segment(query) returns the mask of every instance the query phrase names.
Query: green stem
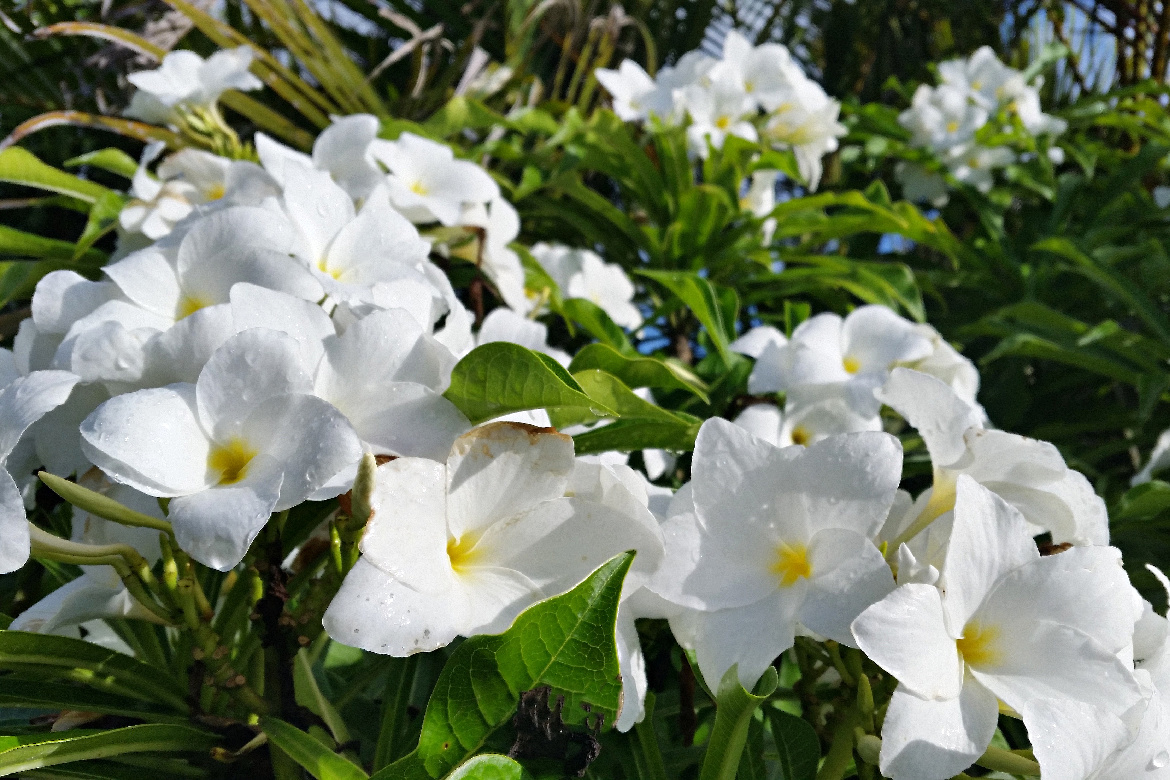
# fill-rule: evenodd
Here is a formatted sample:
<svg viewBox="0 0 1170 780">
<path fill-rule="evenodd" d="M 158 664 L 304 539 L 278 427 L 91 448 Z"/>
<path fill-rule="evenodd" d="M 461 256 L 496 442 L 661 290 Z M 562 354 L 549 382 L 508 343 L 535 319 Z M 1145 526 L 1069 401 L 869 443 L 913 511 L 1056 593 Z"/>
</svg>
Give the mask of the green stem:
<svg viewBox="0 0 1170 780">
<path fill-rule="evenodd" d="M 390 764 L 402 754 L 401 740 L 407 707 L 418 661 L 416 655 L 403 658 L 393 658 L 384 691 L 381 726 L 374 754 L 373 767 L 375 772 Z"/>
<path fill-rule="evenodd" d="M 851 707 L 842 713 L 834 731 L 829 750 L 819 771 L 816 776 L 816 780 L 842 780 L 852 760 L 854 741 L 854 729 L 858 726 L 860 717 L 855 707 Z"/>
<path fill-rule="evenodd" d="M 752 717 L 757 707 L 764 702 L 776 687 L 778 674 L 770 666 L 756 686 L 756 694 L 748 693 L 739 683 L 737 665 L 733 665 L 725 674 L 720 684 L 716 704 L 716 720 L 707 744 L 707 750 L 699 780 L 735 780 L 738 771 L 742 752 L 745 746 Z"/>
<path fill-rule="evenodd" d="M 646 692 L 644 715 L 643 720 L 635 725 L 635 732 L 640 748 L 649 780 L 668 780 L 653 720 L 654 715 L 655 697 L 654 692 Z"/>
</svg>

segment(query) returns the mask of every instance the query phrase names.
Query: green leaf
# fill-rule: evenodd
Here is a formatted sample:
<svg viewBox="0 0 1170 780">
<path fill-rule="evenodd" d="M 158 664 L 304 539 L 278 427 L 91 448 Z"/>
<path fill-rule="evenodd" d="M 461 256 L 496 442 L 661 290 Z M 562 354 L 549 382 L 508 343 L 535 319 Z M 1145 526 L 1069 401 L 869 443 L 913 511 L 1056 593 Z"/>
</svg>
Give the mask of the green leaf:
<svg viewBox="0 0 1170 780">
<path fill-rule="evenodd" d="M 689 308 L 704 327 L 725 363 L 730 361 L 729 342 L 735 337 L 734 320 L 729 322 L 725 320 L 723 303 L 712 284 L 695 273 L 671 271 L 637 271 L 638 274 L 654 280 L 665 287 L 676 296 Z"/>
<path fill-rule="evenodd" d="M 1122 496 L 1116 508 L 1111 514 L 1115 520 L 1128 520 L 1152 517 L 1170 508 L 1170 483 L 1159 480 L 1154 480 L 1133 487 Z"/>
<path fill-rule="evenodd" d="M 745 690 L 739 682 L 737 663 L 724 674 L 719 686 L 716 702 L 716 720 L 709 739 L 707 751 L 700 775 L 700 780 L 734 780 L 736 775 L 754 712 L 776 688 L 778 678 L 774 667 L 769 667 L 756 685 L 754 694 Z"/>
<path fill-rule="evenodd" d="M 451 385 L 443 395 L 453 403 L 474 423 L 518 411 L 543 408 L 580 407 L 611 415 L 614 411 L 604 408 L 588 397 L 568 372 L 551 358 L 512 343 L 496 342 L 479 346 L 459 361 L 452 371 Z"/>
<path fill-rule="evenodd" d="M 457 767 L 480 750 L 492 735 L 512 718 L 522 692 L 549 685 L 553 697 L 565 696 L 563 713 L 566 723 L 579 724 L 590 716 L 581 706 L 587 704 L 594 716 L 601 715 L 607 725 L 613 723 L 620 707 L 621 687 L 615 632 L 617 608 L 624 579 L 634 554 L 626 553 L 610 560 L 572 590 L 525 609 L 509 630 L 500 635 L 470 637 L 451 655 L 435 686 L 425 714 L 418 749 L 373 776 L 375 780 L 419 779 L 449 777 Z"/>
<path fill-rule="evenodd" d="M 77 259 L 83 256 L 95 242 L 118 226 L 118 218 L 127 200 L 124 196 L 116 192 L 110 191 L 99 198 L 92 206 L 84 230 L 79 238 L 74 252 L 73 259 Z"/>
<path fill-rule="evenodd" d="M 0 777 L 48 766 L 133 753 L 152 752 L 206 752 L 219 743 L 220 739 L 217 735 L 186 726 L 154 724 L 144 724 L 94 733 L 87 730 L 76 730 L 57 733 L 28 735 L 13 737 L 0 737 Z"/>
<path fill-rule="evenodd" d="M 578 325 L 601 343 L 614 349 L 624 355 L 634 355 L 638 354 L 630 342 L 624 330 L 613 321 L 604 310 L 589 300 L 578 298 L 564 299 L 561 305 L 562 316 Z"/>
<path fill-rule="evenodd" d="M 268 716 L 260 718 L 260 726 L 271 742 L 318 780 L 365 780 L 369 777 L 361 768 L 334 752 L 311 735 L 280 719 Z"/>
<path fill-rule="evenodd" d="M 599 369 L 590 369 L 572 374 L 574 378 L 587 395 L 605 407 L 612 410 L 621 418 L 641 418 L 669 424 L 689 424 L 689 420 L 683 420 L 667 410 L 643 399 L 638 396 L 613 375 Z"/>
<path fill-rule="evenodd" d="M 0 224 L 0 256 L 20 258 L 51 259 L 67 263 L 72 261 L 79 252 L 88 260 L 99 261 L 104 259 L 106 255 L 95 250 L 88 250 L 68 242 L 46 238 Z M 111 193 L 116 197 L 116 193 Z"/>
<path fill-rule="evenodd" d="M 182 723 L 186 721 L 186 717 L 138 697 L 131 697 L 80 686 L 37 680 L 22 679 L 18 676 L 9 675 L 4 678 L 0 690 L 0 707 L 46 710 L 73 710 L 103 713 L 160 722 Z"/>
<path fill-rule="evenodd" d="M 295 696 L 297 703 L 307 708 L 321 719 L 328 727 L 335 741 L 339 744 L 345 744 L 351 741 L 351 737 L 344 721 L 331 702 L 325 697 L 317 683 L 309 658 L 307 648 L 302 648 L 297 653 L 294 660 L 294 682 Z"/>
<path fill-rule="evenodd" d="M 65 167 L 91 166 L 114 173 L 128 179 L 132 179 L 137 172 L 138 163 L 122 150 L 111 147 L 88 153 L 68 160 L 64 163 Z"/>
<path fill-rule="evenodd" d="M 452 780 L 521 780 L 526 774 L 520 764 L 508 757 L 496 754 L 482 754 L 465 763 L 448 776 Z"/>
<path fill-rule="evenodd" d="M 575 452 L 579 455 L 616 451 L 628 452 L 643 449 L 661 449 L 679 452 L 693 450 L 700 422 L 696 421 L 689 426 L 644 419 L 624 419 L 574 435 Z"/>
<path fill-rule="evenodd" d="M 574 374 L 584 370 L 601 369 L 615 376 L 631 389 L 643 387 L 686 390 L 707 403 L 706 384 L 687 367 L 676 361 L 647 357 L 627 357 L 607 344 L 588 344 L 578 352 L 568 370 Z"/>
<path fill-rule="evenodd" d="M 165 705 L 180 713 L 188 713 L 185 685 L 154 668 L 123 654 L 79 639 L 14 631 L 0 631 L 0 669 L 19 672 L 22 676 L 71 681 L 97 690 Z"/>
<path fill-rule="evenodd" d="M 770 707 L 765 709 L 779 756 L 778 761 L 781 772 L 779 780 L 815 780 L 820 758 L 820 743 L 816 733 L 812 726 L 802 719 L 774 707 Z"/>
<path fill-rule="evenodd" d="M 93 204 L 111 190 L 98 184 L 61 171 L 44 163 L 31 153 L 21 147 L 13 146 L 0 152 L 0 181 L 4 181 L 68 195 Z"/>
</svg>

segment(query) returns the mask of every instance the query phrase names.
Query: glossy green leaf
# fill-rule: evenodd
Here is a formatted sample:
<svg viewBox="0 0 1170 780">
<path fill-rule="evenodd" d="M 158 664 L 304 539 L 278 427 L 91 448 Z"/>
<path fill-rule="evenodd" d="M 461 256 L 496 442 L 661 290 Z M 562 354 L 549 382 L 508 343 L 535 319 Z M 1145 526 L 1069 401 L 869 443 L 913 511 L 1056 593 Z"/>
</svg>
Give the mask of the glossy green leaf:
<svg viewBox="0 0 1170 780">
<path fill-rule="evenodd" d="M 1154 480 L 1135 486 L 1126 492 L 1120 499 L 1116 508 L 1111 514 L 1115 520 L 1128 520 L 1152 517 L 1170 508 L 1170 483 L 1160 480 Z"/>
<path fill-rule="evenodd" d="M 262 717 L 260 721 L 261 728 L 271 742 L 318 780 L 365 780 L 369 777 L 361 768 L 336 753 L 313 736 L 280 719 L 273 717 Z"/>
<path fill-rule="evenodd" d="M 448 776 L 451 780 L 521 780 L 527 776 L 520 764 L 506 756 L 495 754 L 484 754 L 475 757 L 463 764 Z"/>
<path fill-rule="evenodd" d="M 569 371 L 573 373 L 589 369 L 600 369 L 620 379 L 627 387 L 634 388 L 679 389 L 688 391 L 704 401 L 708 401 L 705 383 L 687 367 L 676 361 L 649 357 L 628 357 L 606 344 L 590 344 L 581 349 L 570 364 Z"/>
<path fill-rule="evenodd" d="M 820 758 L 820 742 L 815 731 L 811 725 L 802 719 L 774 707 L 767 707 L 765 711 L 778 754 L 778 762 L 780 770 L 779 780 L 815 780 Z"/>
<path fill-rule="evenodd" d="M 13 737 L 0 737 L 0 776 L 7 776 L 42 767 L 134 753 L 153 752 L 207 752 L 221 741 L 217 735 L 186 726 L 154 724 L 145 724 L 103 731 L 75 730 L 56 733 L 28 735 Z"/>
<path fill-rule="evenodd" d="M 621 327 L 614 323 L 605 311 L 591 301 L 580 298 L 571 298 L 561 301 L 561 312 L 565 318 L 582 328 L 601 343 L 615 350 L 621 354 L 633 356 L 638 354 L 630 342 L 629 338 Z"/>
<path fill-rule="evenodd" d="M 644 419 L 622 419 L 573 436 L 577 455 L 593 454 L 610 451 L 629 452 L 642 449 L 661 449 L 678 452 L 693 450 L 700 423 L 696 421 L 689 426 Z"/>
<path fill-rule="evenodd" d="M 111 714 L 156 722 L 177 723 L 185 722 L 187 717 L 175 713 L 172 709 L 147 701 L 141 697 L 116 694 L 92 688 L 39 680 L 21 679 L 18 674 L 4 677 L 0 687 L 0 707 L 42 710 L 73 710 Z"/>
<path fill-rule="evenodd" d="M 111 191 L 103 195 L 95 201 L 89 213 L 87 222 L 79 239 L 74 252 L 73 259 L 77 259 L 83 256 L 95 242 L 117 227 L 119 223 L 119 216 L 128 199 L 118 193 Z"/>
<path fill-rule="evenodd" d="M 65 167 L 91 166 L 114 173 L 128 179 L 132 179 L 138 170 L 138 162 L 120 149 L 110 147 L 85 154 L 68 160 L 64 163 Z"/>
<path fill-rule="evenodd" d="M 592 408 L 603 414 L 612 414 L 612 410 L 605 409 L 585 394 L 568 372 L 551 358 L 511 343 L 497 342 L 479 346 L 459 361 L 453 370 L 450 386 L 444 395 L 474 423 L 518 411 L 544 408 L 577 407 Z"/>
<path fill-rule="evenodd" d="M 14 631 L 0 631 L 0 669 L 18 672 L 23 676 L 77 683 L 97 690 L 165 705 L 180 713 L 188 712 L 185 681 L 176 680 L 145 664 L 121 653 L 79 639 Z"/>
<path fill-rule="evenodd" d="M 89 203 L 94 203 L 111 190 L 98 184 L 59 170 L 42 162 L 33 154 L 18 146 L 12 146 L 0 152 L 0 181 L 23 185 L 71 196 Z"/>
<path fill-rule="evenodd" d="M 322 692 L 314 675 L 307 648 L 303 648 L 298 651 L 294 660 L 294 691 L 297 702 L 321 718 L 328 727 L 335 741 L 340 745 L 351 741 L 350 733 L 343 719 L 331 702 Z"/>
<path fill-rule="evenodd" d="M 621 687 L 616 645 L 615 624 L 622 583 L 634 555 L 627 553 L 610 560 L 572 590 L 528 608 L 503 635 L 470 637 L 451 656 L 439 677 L 427 707 L 418 749 L 373 776 L 377 780 L 407 780 L 449 777 L 458 766 L 482 749 L 489 738 L 512 718 L 522 692 L 549 685 L 552 697 L 565 696 L 563 715 L 568 724 L 578 724 L 601 715 L 607 725 L 613 723 L 620 705 Z M 582 707 L 588 703 L 592 717 Z"/>
<path fill-rule="evenodd" d="M 58 260 L 67 263 L 73 260 L 79 250 L 87 260 L 103 260 L 105 255 L 94 250 L 88 251 L 83 247 L 64 241 L 46 238 L 9 227 L 5 225 L 0 225 L 0 257 L 5 257 Z"/>
<path fill-rule="evenodd" d="M 754 712 L 776 688 L 778 678 L 774 667 L 769 667 L 755 687 L 754 693 L 747 692 L 739 682 L 737 665 L 733 665 L 723 676 L 717 692 L 715 725 L 712 730 L 700 775 L 700 780 L 734 780 L 748 735 Z"/>
</svg>

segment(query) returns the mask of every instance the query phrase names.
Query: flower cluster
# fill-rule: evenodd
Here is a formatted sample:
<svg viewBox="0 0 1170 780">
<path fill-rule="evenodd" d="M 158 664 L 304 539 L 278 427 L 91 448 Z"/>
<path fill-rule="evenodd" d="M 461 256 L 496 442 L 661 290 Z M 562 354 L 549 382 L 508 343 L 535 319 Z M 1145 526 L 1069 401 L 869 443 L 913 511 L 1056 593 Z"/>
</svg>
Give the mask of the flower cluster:
<svg viewBox="0 0 1170 780">
<path fill-rule="evenodd" d="M 624 60 L 617 70 L 597 69 L 596 78 L 613 97 L 614 112 L 626 121 L 657 121 L 669 125 L 688 121 L 687 133 L 692 153 L 705 158 L 710 148 L 721 149 L 728 135 L 755 142 L 761 139 L 774 147 L 792 149 L 800 172 L 810 188 L 815 190 L 822 174 L 822 156 L 836 149 L 845 129 L 838 121 L 840 105 L 804 73 L 784 46 L 770 42 L 755 47 L 739 32 L 730 30 L 725 39 L 722 59 L 712 58 L 696 50 L 683 55 L 676 65 L 662 68 L 654 79 L 632 60 Z"/>
<path fill-rule="evenodd" d="M 898 122 L 911 133 L 911 144 L 930 153 L 955 180 L 987 193 L 993 184 L 995 171 L 1016 162 L 1020 154 L 1010 146 L 1011 123 L 1017 122 L 1031 136 L 1057 136 L 1066 130 L 1066 122 L 1042 112 L 1039 93 L 1043 81 L 1041 77 L 1028 80 L 1024 74 L 1002 63 L 990 47 L 983 46 L 968 58 L 941 62 L 938 67 L 940 82 L 937 86 L 920 85 L 914 93 L 910 107 L 899 115 Z M 940 173 L 919 163 L 902 162 L 896 173 L 908 199 L 942 205 L 947 201 L 947 182 Z M 1008 124 L 1006 132 L 994 140 L 996 122 Z M 1062 158 L 1060 148 L 1051 148 L 1049 154 L 1057 163 Z"/>
</svg>

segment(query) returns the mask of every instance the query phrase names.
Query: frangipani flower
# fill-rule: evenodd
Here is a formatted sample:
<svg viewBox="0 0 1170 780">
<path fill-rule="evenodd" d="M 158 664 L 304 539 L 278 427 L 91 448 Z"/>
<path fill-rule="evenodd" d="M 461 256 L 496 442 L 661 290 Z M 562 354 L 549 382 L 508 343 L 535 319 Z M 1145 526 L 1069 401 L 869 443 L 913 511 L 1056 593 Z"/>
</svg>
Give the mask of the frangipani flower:
<svg viewBox="0 0 1170 780">
<path fill-rule="evenodd" d="M 418 458 L 401 458 L 379 466 L 372 504 L 374 512 L 361 543 L 362 556 L 325 614 L 324 626 L 334 640 L 381 654 L 404 656 L 443 647 L 457 637 L 505 630 L 519 612 L 538 600 L 567 590 L 615 554 L 630 549 L 639 550 L 628 585 L 644 577 L 659 563 L 654 547 L 661 544 L 656 521 L 646 508 L 627 496 L 622 510 L 612 502 L 566 496 L 574 466 L 572 439 L 557 432 L 518 423 L 494 423 L 477 428 L 457 439 L 445 464 Z"/>
<path fill-rule="evenodd" d="M 372 155 L 389 169 L 388 185 L 390 198 L 396 208 L 417 225 L 435 221 L 449 227 L 457 224 L 464 203 L 484 203 L 499 197 L 499 188 L 486 171 L 473 162 L 456 159 L 450 147 L 404 131 L 396 141 L 375 141 L 371 148 Z"/>
<path fill-rule="evenodd" d="M 0 573 L 12 572 L 24 565 L 30 553 L 30 538 L 23 497 L 19 488 L 13 478 L 8 461 L 28 428 L 48 412 L 66 401 L 78 381 L 75 375 L 62 371 L 36 371 L 26 376 L 13 377 L 11 362 L 6 377 L 11 380 L 0 392 L 0 462 L 5 466 L 0 471 Z"/>
<path fill-rule="evenodd" d="M 632 301 L 635 294 L 635 287 L 619 264 L 606 263 L 595 253 L 589 250 L 541 242 L 530 248 L 533 255 L 557 285 L 566 298 L 583 298 L 591 301 L 603 310 L 617 325 L 634 330 L 642 324 L 642 315 Z"/>
<path fill-rule="evenodd" d="M 786 344 L 776 344 L 761 353 L 748 382 L 749 393 L 785 391 L 802 401 L 821 397 L 824 385 L 832 385 L 844 390 L 851 406 L 865 416 L 877 415 L 880 404 L 872 397 L 873 390 L 885 381 L 889 371 L 898 364 L 922 359 L 933 353 L 933 346 L 929 339 L 917 331 L 914 324 L 898 316 L 884 306 L 870 305 L 857 308 L 844 319 L 833 313 L 819 314 L 799 324 Z"/>
<path fill-rule="evenodd" d="M 256 151 L 265 170 L 281 188 L 286 186 L 285 168 L 290 165 L 327 172 L 335 182 L 355 200 L 365 198 L 386 176 L 374 160 L 370 148 L 379 131 L 379 121 L 374 115 L 356 114 L 343 117 L 334 117 L 331 125 L 322 131 L 314 143 L 311 156 L 290 148 L 261 133 L 255 136 Z"/>
<path fill-rule="evenodd" d="M 209 108 L 216 103 L 223 92 L 232 89 L 245 91 L 263 88 L 262 82 L 248 72 L 254 55 L 250 47 L 242 46 L 235 49 L 218 51 L 206 60 L 195 53 L 187 50 L 172 51 L 165 56 L 158 69 L 131 73 L 127 79 L 138 88 L 124 116 L 156 124 L 173 121 L 176 107 Z"/>
<path fill-rule="evenodd" d="M 1142 605 L 1120 566 L 1120 553 L 1108 547 L 1081 547 L 1041 559 L 1023 517 L 1006 502 L 965 475 L 958 479 L 953 525 L 941 570 L 940 586 L 906 583 L 863 612 L 851 626 L 858 645 L 870 658 L 900 681 L 886 715 L 882 733 L 881 772 L 894 780 L 945 780 L 970 766 L 987 748 L 996 729 L 1000 701 L 1024 717 L 1030 733 L 1044 727 L 1028 720 L 1036 714 L 1027 706 L 1041 698 L 1081 701 L 1121 716 L 1141 698 L 1139 688 L 1127 663 L 1119 657 L 1129 645 Z"/>
<path fill-rule="evenodd" d="M 649 116 L 651 108 L 646 99 L 656 94 L 656 86 L 654 81 L 638 63 L 628 59 L 622 61 L 616 70 L 600 68 L 593 72 L 598 82 L 610 93 L 614 112 L 624 121 L 633 121 L 644 120 Z"/>
<path fill-rule="evenodd" d="M 881 430 L 881 420 L 879 416 L 859 414 L 848 402 L 846 398 L 826 389 L 825 397 L 816 401 L 800 404 L 789 404 L 783 414 L 774 404 L 760 403 L 750 405 L 737 416 L 734 423 L 756 437 L 776 446 L 807 445 L 816 443 L 836 434 Z"/>
<path fill-rule="evenodd" d="M 734 68 L 743 84 L 745 93 L 763 109 L 770 112 L 778 108 L 786 99 L 797 76 L 804 76 L 793 62 L 790 54 L 784 46 L 774 43 L 765 43 L 754 47 L 743 34 L 736 30 L 729 30 L 724 40 L 722 66 Z"/>
<path fill-rule="evenodd" d="M 788 75 L 789 84 L 773 109 L 764 131 L 764 138 L 774 143 L 790 146 L 794 151 L 800 173 L 812 191 L 816 190 L 823 170 L 821 160 L 826 153 L 837 150 L 838 138 L 845 135 L 847 129 L 839 122 L 840 104 L 828 96 L 821 86 L 793 68 Z"/>
<path fill-rule="evenodd" d="M 253 328 L 229 339 L 210 359 L 194 385 L 178 384 L 116 396 L 102 405 L 80 425 L 85 454 L 111 478 L 153 496 L 172 497 L 169 513 L 178 543 L 198 561 L 225 572 L 239 562 L 272 513 L 298 505 L 361 457 L 361 444 L 343 414 L 313 394 L 311 380 L 302 369 L 296 341 L 285 333 Z"/>
<path fill-rule="evenodd" d="M 1083 475 L 1068 468 L 1059 452 L 1052 444 L 1001 431 L 983 429 L 984 411 L 962 399 L 940 379 L 906 368 L 896 368 L 876 395 L 883 402 L 900 413 L 921 434 L 934 466 L 934 486 L 920 497 L 903 521 L 883 531 L 893 550 L 953 507 L 958 476 L 967 475 L 999 495 L 1020 511 L 1036 533 L 1051 532 L 1053 543 L 1108 544 L 1108 520 L 1105 506 Z"/>
<path fill-rule="evenodd" d="M 748 96 L 738 74 L 725 70 L 720 72 L 712 71 L 708 85 L 693 84 L 684 90 L 684 102 L 692 124 L 686 130 L 691 153 L 705 159 L 710 148 L 721 149 L 727 136 L 731 135 L 750 141 L 755 141 L 759 138 L 755 126 L 749 121 L 755 110 L 752 100 Z"/>
<path fill-rule="evenodd" d="M 724 420 L 715 417 L 704 423 L 697 438 L 690 486 L 679 490 L 664 528 L 666 559 L 649 587 L 660 596 L 687 609 L 670 619 L 679 642 L 694 649 L 705 680 L 718 680 L 735 663 L 743 686 L 750 689 L 776 656 L 792 645 L 796 632 L 804 630 L 853 646 L 849 625 L 861 611 L 890 592 L 895 583 L 873 539 L 891 506 L 901 473 L 901 450 L 896 438 L 884 433 L 857 433 L 832 437 L 808 447 L 776 448 Z"/>
<path fill-rule="evenodd" d="M 131 194 L 135 197 L 119 213 L 119 224 L 123 231 L 141 233 L 151 240 L 156 240 L 170 233 L 176 223 L 189 216 L 197 205 L 218 200 L 225 194 L 227 172 L 231 164 L 230 160 L 197 149 L 184 149 L 167 158 L 158 168 L 158 178 L 151 176 L 145 169 L 163 149 L 163 144 L 159 142 L 147 146 L 132 181 Z"/>
</svg>

